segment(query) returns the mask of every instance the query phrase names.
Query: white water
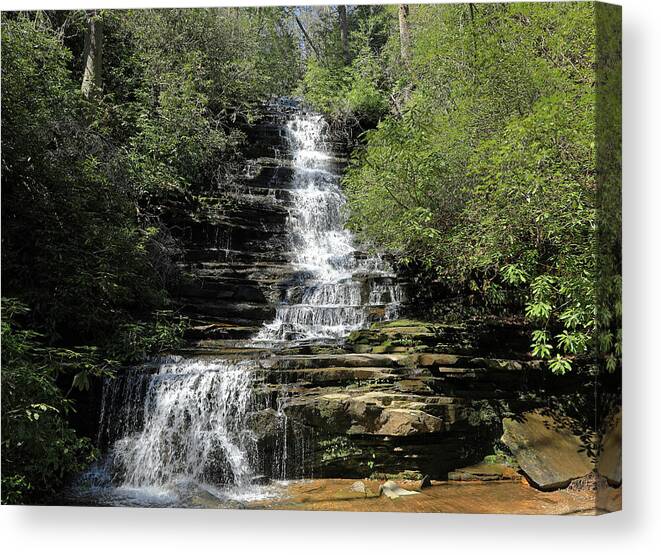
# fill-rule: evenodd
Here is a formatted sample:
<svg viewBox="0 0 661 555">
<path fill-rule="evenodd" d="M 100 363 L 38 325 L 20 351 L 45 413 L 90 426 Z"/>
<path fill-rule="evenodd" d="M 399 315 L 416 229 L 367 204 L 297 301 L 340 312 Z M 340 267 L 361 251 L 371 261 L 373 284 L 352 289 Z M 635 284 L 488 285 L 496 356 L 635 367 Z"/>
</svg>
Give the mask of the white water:
<svg viewBox="0 0 661 555">
<path fill-rule="evenodd" d="M 256 339 L 263 341 L 340 338 L 374 320 L 395 318 L 402 299 L 402 289 L 394 282 L 392 269 L 377 256 L 359 259 L 352 233 L 345 226 L 344 206 L 346 201 L 339 183 L 339 175 L 332 170 L 332 154 L 327 143 L 328 127 L 322 116 L 299 112 L 286 125 L 286 137 L 292 151 L 294 172 L 292 186 L 293 205 L 289 218 L 291 257 L 294 268 L 300 273 L 302 282 L 292 286 L 277 311 L 275 320 L 263 328 Z"/>
<path fill-rule="evenodd" d="M 146 368 L 137 368 L 124 376 L 106 381 L 103 394 L 99 441 L 109 443 L 108 455 L 99 464 L 84 476 L 83 480 L 100 489 L 117 504 L 160 505 L 177 504 L 177 498 L 203 493 L 218 499 L 247 500 L 273 495 L 273 488 L 258 486 L 251 483 L 255 475 L 254 463 L 258 460 L 257 441 L 246 420 L 254 407 L 253 390 L 256 369 L 251 361 L 234 363 L 223 360 L 185 359 L 175 357 L 157 364 L 154 372 L 148 372 Z"/>
<path fill-rule="evenodd" d="M 245 420 L 250 399 L 252 373 L 246 366 L 220 361 L 205 361 L 193 359 L 179 362 L 162 364 L 156 373 L 151 376 L 143 403 L 144 422 L 142 430 L 117 440 L 113 449 L 114 464 L 124 470 L 123 485 L 134 487 L 163 486 L 181 479 L 192 479 L 201 481 L 232 483 L 238 486 L 248 485 L 251 472 L 248 455 L 254 450 L 254 442 L 246 431 Z"/>
</svg>

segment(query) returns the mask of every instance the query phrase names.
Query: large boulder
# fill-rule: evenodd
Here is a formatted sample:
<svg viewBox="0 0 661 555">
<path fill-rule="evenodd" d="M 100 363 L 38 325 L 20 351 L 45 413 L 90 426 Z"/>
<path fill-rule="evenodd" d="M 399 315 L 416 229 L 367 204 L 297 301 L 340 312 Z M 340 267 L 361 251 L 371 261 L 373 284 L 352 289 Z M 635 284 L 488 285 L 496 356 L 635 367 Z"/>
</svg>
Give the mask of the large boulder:
<svg viewBox="0 0 661 555">
<path fill-rule="evenodd" d="M 399 408 L 387 409 L 387 408 L 382 411 L 378 421 L 378 427 L 373 433 L 377 435 L 390 436 L 409 436 L 413 435 L 438 433 L 444 430 L 444 424 L 441 419 L 426 413 L 420 410 Z"/>
<path fill-rule="evenodd" d="M 503 422 L 504 432 L 501 440 L 513 453 L 521 469 L 532 484 L 541 490 L 551 490 L 566 487 L 573 480 L 586 475 L 593 470 L 593 466 L 584 449 L 580 439 L 567 428 L 551 417 L 535 412 L 528 412 L 518 419 L 505 418 Z"/>
</svg>

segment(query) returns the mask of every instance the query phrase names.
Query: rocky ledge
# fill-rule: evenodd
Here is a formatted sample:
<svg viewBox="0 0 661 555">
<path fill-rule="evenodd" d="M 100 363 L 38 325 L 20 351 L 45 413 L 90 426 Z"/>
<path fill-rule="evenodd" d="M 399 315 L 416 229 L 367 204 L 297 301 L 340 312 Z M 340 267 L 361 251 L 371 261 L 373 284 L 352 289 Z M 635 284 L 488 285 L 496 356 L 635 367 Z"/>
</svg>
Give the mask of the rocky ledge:
<svg viewBox="0 0 661 555">
<path fill-rule="evenodd" d="M 400 475 L 428 476 L 436 480 L 491 480 L 524 477 L 534 486 L 546 490 L 562 487 L 594 470 L 595 439 L 590 433 L 592 383 L 589 372 L 580 370 L 569 376 L 553 376 L 540 360 L 532 359 L 523 349 L 514 347 L 525 331 L 495 324 L 440 325 L 410 320 L 373 324 L 369 329 L 353 333 L 346 343 L 340 346 L 290 345 L 279 347 L 232 347 L 228 341 L 207 341 L 186 351 L 201 356 L 251 357 L 255 360 L 254 409 L 248 422 L 260 444 L 260 473 L 278 478 L 284 470 L 271 467 L 277 457 L 268 455 L 286 449 L 289 468 L 301 469 L 301 476 L 357 478 Z"/>
</svg>

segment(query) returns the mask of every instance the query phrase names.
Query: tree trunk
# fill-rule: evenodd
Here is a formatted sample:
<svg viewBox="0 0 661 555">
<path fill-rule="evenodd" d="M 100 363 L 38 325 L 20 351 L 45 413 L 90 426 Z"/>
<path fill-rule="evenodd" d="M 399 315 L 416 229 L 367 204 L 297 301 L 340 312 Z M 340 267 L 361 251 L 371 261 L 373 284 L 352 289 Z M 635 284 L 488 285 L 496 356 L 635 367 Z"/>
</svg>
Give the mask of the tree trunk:
<svg viewBox="0 0 661 555">
<path fill-rule="evenodd" d="M 294 14 L 295 20 L 300 29 L 309 45 L 315 54 L 316 58 L 320 60 L 320 54 L 314 43 L 297 15 Z"/>
<path fill-rule="evenodd" d="M 87 22 L 88 26 L 85 35 L 84 61 L 83 76 L 81 87 L 81 91 L 84 97 L 90 100 L 94 98 L 99 94 L 102 83 L 102 60 L 103 38 L 103 22 L 96 10 L 91 10 L 87 12 Z"/>
<path fill-rule="evenodd" d="M 348 21 L 346 7 L 345 5 L 338 5 L 337 7 L 338 11 L 341 41 L 344 61 L 346 65 L 350 65 L 349 35 L 348 37 Z"/>
<path fill-rule="evenodd" d="M 400 49 L 402 61 L 408 66 L 410 59 L 410 28 L 408 19 L 409 13 L 409 6 L 404 4 L 399 4 L 399 22 L 400 44 Z"/>
</svg>

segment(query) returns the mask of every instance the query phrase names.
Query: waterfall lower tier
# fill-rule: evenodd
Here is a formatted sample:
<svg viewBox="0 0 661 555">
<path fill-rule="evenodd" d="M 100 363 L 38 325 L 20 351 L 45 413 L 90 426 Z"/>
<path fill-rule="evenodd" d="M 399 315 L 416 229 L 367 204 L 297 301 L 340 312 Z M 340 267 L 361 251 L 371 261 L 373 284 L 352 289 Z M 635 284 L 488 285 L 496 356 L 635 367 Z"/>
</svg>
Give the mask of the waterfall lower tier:
<svg viewBox="0 0 661 555">
<path fill-rule="evenodd" d="M 255 440 L 246 430 L 246 416 L 251 400 L 252 372 L 247 364 L 231 364 L 225 361 L 184 360 L 164 363 L 151 375 L 137 369 L 125 377 L 107 382 L 104 394 L 104 412 L 101 423 L 101 430 L 113 443 L 111 453 L 114 474 L 124 485 L 133 487 L 164 486 L 182 479 L 191 479 L 211 483 L 229 483 L 239 486 L 247 486 L 254 473 L 251 462 L 254 458 Z"/>
<path fill-rule="evenodd" d="M 159 488 L 165 490 L 178 484 L 193 482 L 213 487 L 224 487 L 243 496 L 262 494 L 259 483 L 266 476 L 273 479 L 301 478 L 312 473 L 309 468 L 309 433 L 289 421 L 283 409 L 288 393 L 286 386 L 266 385 L 264 372 L 255 361 L 231 362 L 227 360 L 173 357 L 161 364 L 138 367 L 122 377 L 105 380 L 102 401 L 102 409 L 98 443 L 109 448 L 103 463 L 103 479 L 120 488 Z"/>
</svg>

